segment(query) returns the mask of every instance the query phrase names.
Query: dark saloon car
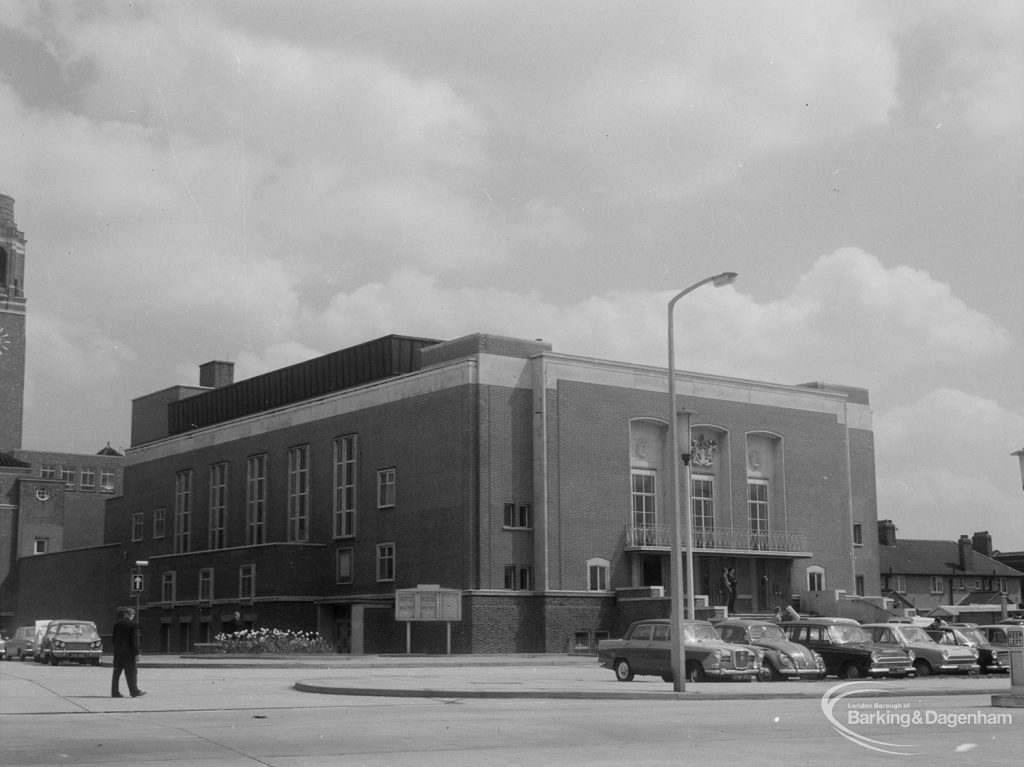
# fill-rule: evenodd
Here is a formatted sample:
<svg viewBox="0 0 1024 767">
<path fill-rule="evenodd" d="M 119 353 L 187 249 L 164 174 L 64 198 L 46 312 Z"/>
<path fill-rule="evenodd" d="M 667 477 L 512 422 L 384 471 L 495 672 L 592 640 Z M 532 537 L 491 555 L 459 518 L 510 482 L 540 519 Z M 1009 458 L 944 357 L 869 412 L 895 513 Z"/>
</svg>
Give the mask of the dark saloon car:
<svg viewBox="0 0 1024 767">
<path fill-rule="evenodd" d="M 762 678 L 776 680 L 791 678 L 814 679 L 823 679 L 827 673 L 823 658 L 816 652 L 802 645 L 790 641 L 778 624 L 768 621 L 731 619 L 717 624 L 716 628 L 724 640 L 731 643 L 756 646 L 764 650 L 762 665 Z"/>
<path fill-rule="evenodd" d="M 973 648 L 938 644 L 922 627 L 905 624 L 879 623 L 863 625 L 863 628 L 871 633 L 873 640 L 881 644 L 897 646 L 915 653 L 914 667 L 919 678 L 935 674 L 962 674 L 975 675 L 979 672 L 978 651 Z"/>
<path fill-rule="evenodd" d="M 650 619 L 633 623 L 622 639 L 602 640 L 598 643 L 598 660 L 601 665 L 614 671 L 617 679 L 624 682 L 631 681 L 635 675 L 659 675 L 664 681 L 673 682 L 671 663 L 671 627 L 669 619 Z M 754 647 L 727 643 L 722 640 L 711 623 L 706 621 L 684 621 L 685 671 L 688 680 L 693 682 L 733 678 L 749 681 L 759 675 L 763 651 Z"/>
<path fill-rule="evenodd" d="M 914 654 L 895 646 L 875 644 L 869 633 L 858 624 L 847 619 L 835 618 L 803 618 L 797 621 L 783 622 L 782 627 L 791 640 L 819 653 L 824 659 L 828 674 L 849 679 L 880 676 L 909 676 L 915 674 L 913 664 Z"/>
<path fill-rule="evenodd" d="M 950 626 L 934 627 L 928 626 L 925 631 L 941 645 L 974 648 L 979 652 L 978 661 L 981 674 L 1009 673 L 1009 663 L 1008 650 L 997 646 L 990 643 L 985 633 L 977 627 L 958 627 Z"/>
</svg>

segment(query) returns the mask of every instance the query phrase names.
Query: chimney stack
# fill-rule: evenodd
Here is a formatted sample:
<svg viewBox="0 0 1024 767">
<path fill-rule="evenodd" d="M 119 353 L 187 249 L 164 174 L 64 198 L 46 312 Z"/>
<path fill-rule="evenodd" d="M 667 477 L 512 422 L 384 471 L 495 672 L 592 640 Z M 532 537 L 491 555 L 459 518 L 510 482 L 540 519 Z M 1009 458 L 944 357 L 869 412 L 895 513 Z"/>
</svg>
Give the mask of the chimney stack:
<svg viewBox="0 0 1024 767">
<path fill-rule="evenodd" d="M 960 536 L 958 543 L 959 564 L 962 571 L 968 571 L 973 570 L 973 556 L 972 539 L 965 534 Z"/>
<path fill-rule="evenodd" d="M 972 546 L 973 550 L 988 557 L 992 557 L 993 550 L 992 545 L 992 537 L 988 531 L 982 531 L 973 533 L 972 540 Z"/>
<path fill-rule="evenodd" d="M 199 385 L 203 387 L 212 388 L 220 388 L 229 385 L 233 383 L 233 373 L 234 363 L 223 361 L 211 361 L 200 365 L 200 376 Z"/>
<path fill-rule="evenodd" d="M 896 542 L 896 533 L 897 529 L 893 521 L 888 520 L 879 520 L 878 525 L 878 536 L 880 544 L 886 546 L 894 546 Z"/>
</svg>

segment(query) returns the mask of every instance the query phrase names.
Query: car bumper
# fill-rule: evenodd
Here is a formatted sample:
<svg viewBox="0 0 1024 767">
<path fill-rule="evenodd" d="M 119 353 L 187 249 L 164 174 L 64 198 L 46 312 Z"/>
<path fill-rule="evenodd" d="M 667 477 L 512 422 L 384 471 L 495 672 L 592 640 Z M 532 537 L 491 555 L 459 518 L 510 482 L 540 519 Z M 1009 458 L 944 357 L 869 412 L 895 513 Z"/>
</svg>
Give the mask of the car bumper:
<svg viewBox="0 0 1024 767">
<path fill-rule="evenodd" d="M 895 676 L 902 677 L 917 674 L 913 667 L 909 665 L 905 667 L 871 666 L 868 671 L 869 676 Z"/>
<path fill-rule="evenodd" d="M 946 663 L 936 667 L 936 671 L 940 673 L 953 674 L 972 674 L 980 672 L 980 666 L 976 663 Z"/>
<path fill-rule="evenodd" d="M 51 650 L 50 655 L 58 660 L 67 661 L 79 661 L 100 659 L 102 656 L 102 651 L 79 651 Z"/>
<path fill-rule="evenodd" d="M 758 676 L 759 670 L 754 668 L 744 669 L 705 668 L 705 672 L 708 676 L 718 678 L 752 678 Z"/>
</svg>

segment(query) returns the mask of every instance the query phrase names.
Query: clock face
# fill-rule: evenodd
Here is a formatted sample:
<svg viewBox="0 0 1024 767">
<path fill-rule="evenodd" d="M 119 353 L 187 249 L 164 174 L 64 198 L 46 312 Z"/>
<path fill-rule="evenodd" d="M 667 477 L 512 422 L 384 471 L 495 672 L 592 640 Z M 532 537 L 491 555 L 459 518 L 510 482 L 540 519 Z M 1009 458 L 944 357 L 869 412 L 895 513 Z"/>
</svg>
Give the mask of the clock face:
<svg viewBox="0 0 1024 767">
<path fill-rule="evenodd" d="M 3 355 L 7 351 L 8 351 L 11 345 L 11 335 L 0 326 L 0 355 Z"/>
</svg>

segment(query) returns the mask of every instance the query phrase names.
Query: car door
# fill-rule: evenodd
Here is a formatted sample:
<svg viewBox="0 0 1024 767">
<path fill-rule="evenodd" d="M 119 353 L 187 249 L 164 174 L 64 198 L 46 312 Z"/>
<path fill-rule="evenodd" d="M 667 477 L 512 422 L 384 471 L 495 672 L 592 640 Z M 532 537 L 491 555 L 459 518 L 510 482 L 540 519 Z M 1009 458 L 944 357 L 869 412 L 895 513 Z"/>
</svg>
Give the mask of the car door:
<svg viewBox="0 0 1024 767">
<path fill-rule="evenodd" d="M 652 639 L 648 654 L 648 662 L 651 673 L 662 675 L 671 673 L 671 628 L 669 624 L 656 624 L 653 628 Z"/>
<path fill-rule="evenodd" d="M 652 673 L 650 669 L 651 663 L 651 651 L 653 626 L 649 624 L 642 624 L 635 627 L 630 637 L 629 644 L 626 650 L 626 658 L 636 674 L 645 674 Z"/>
</svg>

